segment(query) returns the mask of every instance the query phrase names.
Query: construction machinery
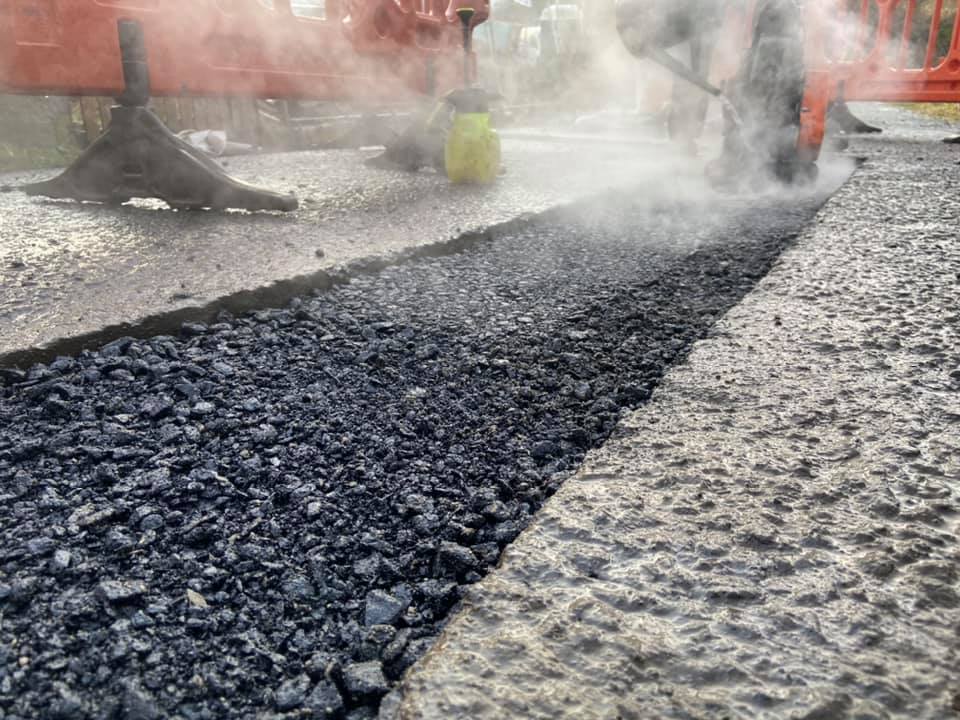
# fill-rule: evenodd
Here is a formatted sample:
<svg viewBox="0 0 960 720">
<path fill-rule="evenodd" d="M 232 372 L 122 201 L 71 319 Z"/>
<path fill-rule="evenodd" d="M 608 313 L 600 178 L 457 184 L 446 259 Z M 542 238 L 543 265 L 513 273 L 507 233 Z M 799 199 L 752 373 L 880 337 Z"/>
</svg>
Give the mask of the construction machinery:
<svg viewBox="0 0 960 720">
<path fill-rule="evenodd" d="M 453 15 L 459 19 L 462 32 L 463 66 L 463 87 L 451 91 L 440 98 L 429 112 L 416 118 L 397 139 L 387 145 L 383 154 L 368 161 L 370 165 L 381 167 L 396 167 L 410 171 L 416 171 L 423 167 L 431 167 L 446 174 L 454 184 L 490 184 L 500 172 L 501 149 L 499 137 L 491 125 L 490 102 L 500 97 L 486 91 L 475 84 L 476 62 L 472 44 L 472 36 L 478 11 L 474 6 L 483 0 L 453 0 L 450 6 Z"/>
<path fill-rule="evenodd" d="M 294 209 L 295 198 L 242 184 L 167 129 L 147 106 L 150 97 L 228 97 L 341 100 L 365 103 L 412 102 L 439 98 L 452 88 L 465 92 L 476 72 L 468 34 L 489 16 L 490 0 L 3 0 L 0 4 L 0 93 L 116 97 L 110 128 L 64 175 L 23 188 L 31 193 L 117 204 L 133 197 L 158 197 L 179 208 Z M 679 76 L 667 122 L 672 137 L 691 145 L 702 132 L 709 96 L 720 98 L 725 116 L 724 153 L 709 169 L 717 182 L 775 178 L 789 183 L 814 178 L 830 107 L 844 108 L 844 101 L 960 102 L 960 14 L 944 0 L 744 0 L 616 0 L 616 23 L 626 47 L 635 55 L 654 60 Z M 457 158 L 477 150 L 476 172 L 456 177 L 489 177 L 496 165 L 496 141 L 486 125 L 489 97 L 460 93 L 448 97 L 448 105 L 460 109 Z M 446 142 L 455 112 L 444 112 L 448 124 L 436 134 L 416 125 L 388 148 L 385 159 L 410 168 L 447 164 Z M 569 0 L 551 5 L 548 27 L 580 23 L 586 3 Z M 682 59 L 675 54 L 681 46 L 690 54 Z"/>
</svg>

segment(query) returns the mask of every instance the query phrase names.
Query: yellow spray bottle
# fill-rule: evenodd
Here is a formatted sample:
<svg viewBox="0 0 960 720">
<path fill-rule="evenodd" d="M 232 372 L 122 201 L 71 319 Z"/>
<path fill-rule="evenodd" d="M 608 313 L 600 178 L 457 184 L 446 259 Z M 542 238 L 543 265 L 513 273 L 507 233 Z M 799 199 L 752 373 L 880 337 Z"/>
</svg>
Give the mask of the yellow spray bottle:
<svg viewBox="0 0 960 720">
<path fill-rule="evenodd" d="M 454 107 L 453 121 L 445 145 L 445 167 L 448 178 L 455 184 L 466 183 L 490 184 L 499 176 L 501 160 L 501 146 L 499 136 L 492 127 L 489 106 L 491 96 L 481 88 L 451 91 L 444 99 Z"/>
<path fill-rule="evenodd" d="M 481 88 L 470 86 L 471 69 L 472 33 L 471 22 L 476 11 L 467 7 L 456 10 L 463 27 L 465 89 L 452 91 L 443 99 L 453 107 L 454 113 L 451 128 L 446 141 L 444 154 L 446 172 L 451 182 L 489 184 L 495 180 L 500 171 L 501 153 L 500 139 L 491 124 L 489 103 L 495 97 Z"/>
</svg>

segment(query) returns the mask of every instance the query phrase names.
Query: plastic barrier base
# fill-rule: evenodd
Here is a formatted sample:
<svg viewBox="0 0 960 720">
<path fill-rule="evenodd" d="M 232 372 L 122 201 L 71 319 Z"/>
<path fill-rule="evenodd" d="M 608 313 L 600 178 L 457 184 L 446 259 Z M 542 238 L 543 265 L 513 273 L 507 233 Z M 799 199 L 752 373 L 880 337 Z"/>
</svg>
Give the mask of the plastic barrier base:
<svg viewBox="0 0 960 720">
<path fill-rule="evenodd" d="M 170 131 L 152 111 L 145 107 L 114 106 L 111 110 L 111 125 L 62 175 L 51 180 L 22 186 L 23 191 L 30 195 L 114 204 L 119 204 L 134 198 L 159 198 L 175 209 L 228 209 L 290 211 L 297 209 L 299 203 L 295 197 L 255 187 L 232 178 L 214 161 Z"/>
</svg>

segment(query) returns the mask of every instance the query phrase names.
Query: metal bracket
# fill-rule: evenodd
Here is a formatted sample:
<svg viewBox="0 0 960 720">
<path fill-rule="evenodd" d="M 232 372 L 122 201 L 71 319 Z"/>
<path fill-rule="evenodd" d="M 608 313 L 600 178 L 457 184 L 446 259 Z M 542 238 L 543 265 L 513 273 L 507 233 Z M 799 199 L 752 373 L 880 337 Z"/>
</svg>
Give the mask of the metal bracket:
<svg viewBox="0 0 960 720">
<path fill-rule="evenodd" d="M 126 89 L 111 109 L 111 123 L 101 136 L 62 174 L 51 180 L 25 185 L 20 188 L 29 195 L 117 204 L 136 198 L 158 198 L 178 209 L 228 209 L 293 211 L 299 206 L 295 197 L 255 187 L 232 178 L 213 160 L 171 132 L 155 114 L 146 107 L 150 93 L 150 81 L 142 28 L 137 21 L 121 20 L 118 25 L 123 71 Z"/>
</svg>

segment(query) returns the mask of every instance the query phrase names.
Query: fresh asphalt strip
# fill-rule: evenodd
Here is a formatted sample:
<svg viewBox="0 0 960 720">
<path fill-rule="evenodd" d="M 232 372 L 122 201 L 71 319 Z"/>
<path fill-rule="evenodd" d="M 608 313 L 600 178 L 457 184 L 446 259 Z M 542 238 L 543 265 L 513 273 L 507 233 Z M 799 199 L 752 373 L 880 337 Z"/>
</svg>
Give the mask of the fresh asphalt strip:
<svg viewBox="0 0 960 720">
<path fill-rule="evenodd" d="M 288 307 L 184 326 L 179 335 L 120 340 L 22 372 L 6 369 L 0 400 L 0 590 L 0 718 L 115 718 L 328 717 L 371 718 L 384 694 L 433 642 L 465 585 L 477 582 L 555 489 L 613 430 L 621 412 L 647 402 L 664 372 L 762 277 L 835 189 L 829 186 L 798 198 L 661 197 L 653 190 L 594 199 L 448 256 L 419 258 L 290 302 Z"/>
</svg>

